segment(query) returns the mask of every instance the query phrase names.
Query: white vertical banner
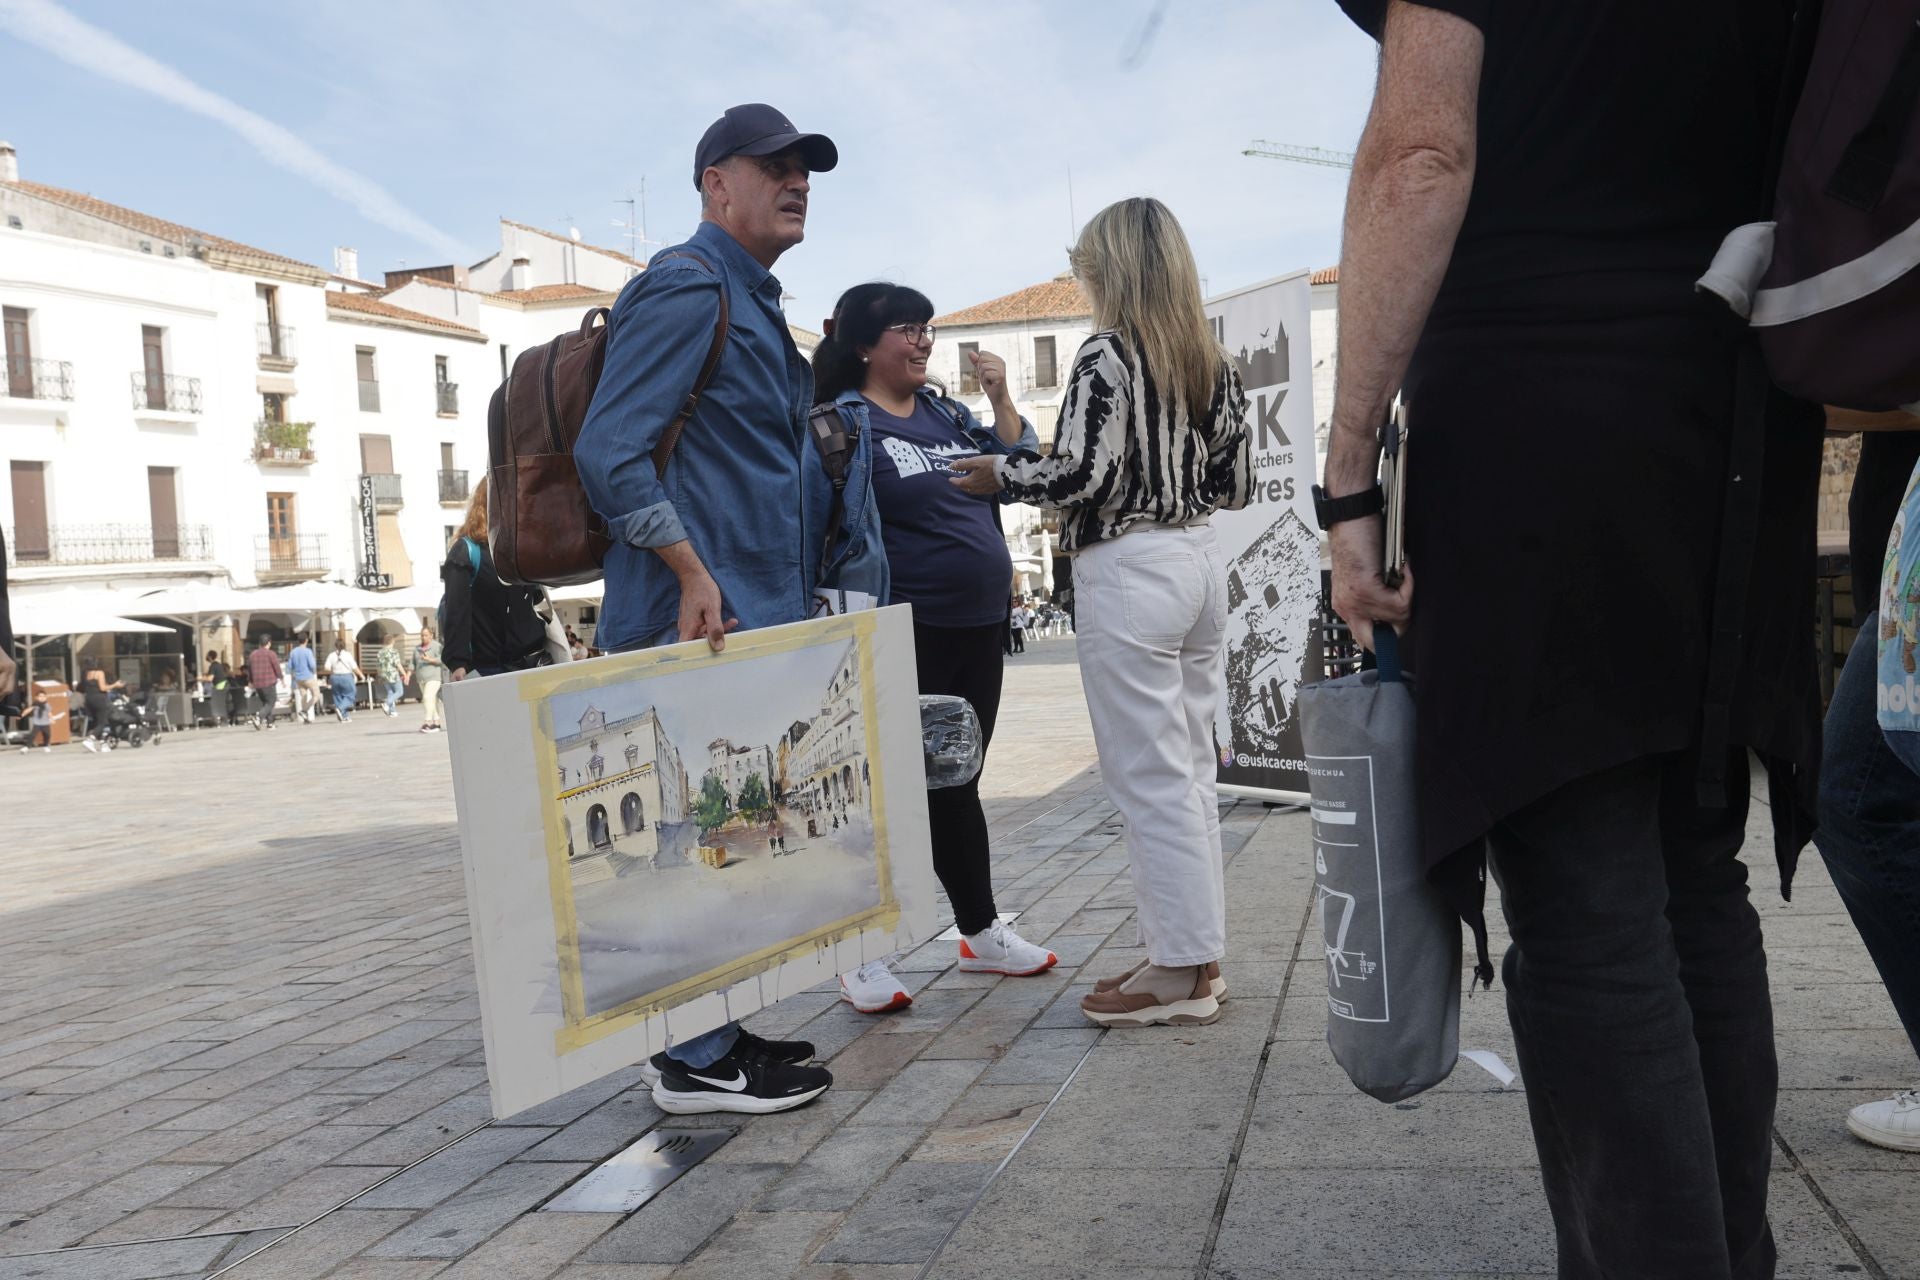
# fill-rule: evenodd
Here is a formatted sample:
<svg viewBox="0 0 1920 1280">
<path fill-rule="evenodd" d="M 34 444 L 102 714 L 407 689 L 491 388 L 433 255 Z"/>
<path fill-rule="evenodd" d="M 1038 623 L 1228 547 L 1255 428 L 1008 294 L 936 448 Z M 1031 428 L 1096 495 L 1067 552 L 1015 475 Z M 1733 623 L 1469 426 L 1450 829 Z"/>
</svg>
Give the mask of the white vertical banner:
<svg viewBox="0 0 1920 1280">
<path fill-rule="evenodd" d="M 1227 793 L 1306 803 L 1308 784 L 1297 706 L 1300 687 L 1321 677 L 1317 615 L 1321 586 L 1320 541 L 1310 499 L 1315 463 L 1311 360 L 1309 345 L 1310 273 L 1303 270 L 1213 298 L 1205 306 L 1217 337 L 1236 366 L 1246 392 L 1254 478 L 1253 500 L 1244 510 L 1219 512 L 1212 522 L 1222 547 L 1228 578 L 1225 693 L 1214 722 L 1219 784 Z"/>
</svg>

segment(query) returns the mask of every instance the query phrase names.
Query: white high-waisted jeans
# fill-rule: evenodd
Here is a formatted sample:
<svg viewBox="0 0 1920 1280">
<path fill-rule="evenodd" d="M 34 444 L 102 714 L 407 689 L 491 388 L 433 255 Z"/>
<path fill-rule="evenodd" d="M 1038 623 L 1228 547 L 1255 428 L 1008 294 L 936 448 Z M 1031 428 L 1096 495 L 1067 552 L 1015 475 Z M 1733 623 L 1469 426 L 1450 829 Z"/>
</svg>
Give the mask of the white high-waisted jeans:
<svg viewBox="0 0 1920 1280">
<path fill-rule="evenodd" d="M 1141 528 L 1081 550 L 1073 562 L 1078 647 L 1082 677 L 1105 787 L 1123 816 L 1142 940 L 1153 964 L 1172 967 L 1198 965 L 1221 959 L 1225 948 L 1224 874 L 1216 795 L 1213 724 L 1224 678 L 1223 641 L 1227 612 L 1221 551 L 1210 526 Z"/>
</svg>

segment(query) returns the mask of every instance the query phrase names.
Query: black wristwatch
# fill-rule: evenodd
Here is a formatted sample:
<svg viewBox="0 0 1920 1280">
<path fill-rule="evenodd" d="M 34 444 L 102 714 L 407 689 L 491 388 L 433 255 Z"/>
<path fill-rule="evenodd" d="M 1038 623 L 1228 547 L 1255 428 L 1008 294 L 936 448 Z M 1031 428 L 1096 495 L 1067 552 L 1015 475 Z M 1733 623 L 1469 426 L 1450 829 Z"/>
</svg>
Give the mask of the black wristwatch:
<svg viewBox="0 0 1920 1280">
<path fill-rule="evenodd" d="M 1382 488 L 1377 483 L 1368 489 L 1338 498 L 1330 498 L 1325 489 L 1318 485 L 1313 485 L 1311 490 L 1318 523 L 1322 531 L 1329 531 L 1335 524 L 1376 514 L 1384 509 L 1384 496 Z"/>
</svg>

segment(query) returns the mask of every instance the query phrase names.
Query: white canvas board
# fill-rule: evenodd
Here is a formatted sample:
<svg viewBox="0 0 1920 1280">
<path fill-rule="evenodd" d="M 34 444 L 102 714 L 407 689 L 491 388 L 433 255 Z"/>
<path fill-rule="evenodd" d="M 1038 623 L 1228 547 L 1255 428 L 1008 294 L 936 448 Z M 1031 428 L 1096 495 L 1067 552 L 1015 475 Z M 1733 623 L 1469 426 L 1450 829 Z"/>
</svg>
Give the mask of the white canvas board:
<svg viewBox="0 0 1920 1280">
<path fill-rule="evenodd" d="M 905 606 L 731 635 L 720 655 L 699 642 L 460 682 L 444 689 L 493 1111 L 503 1119 L 875 959 L 929 940 L 936 922 L 911 616 Z"/>
</svg>

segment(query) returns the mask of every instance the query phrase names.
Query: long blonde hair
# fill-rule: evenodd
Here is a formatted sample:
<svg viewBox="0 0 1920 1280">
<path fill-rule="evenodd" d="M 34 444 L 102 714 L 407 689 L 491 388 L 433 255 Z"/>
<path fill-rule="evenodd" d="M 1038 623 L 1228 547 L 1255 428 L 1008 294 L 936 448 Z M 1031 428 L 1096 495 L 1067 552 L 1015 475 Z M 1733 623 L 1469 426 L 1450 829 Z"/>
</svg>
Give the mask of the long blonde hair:
<svg viewBox="0 0 1920 1280">
<path fill-rule="evenodd" d="M 1210 405 L 1224 355 L 1205 316 L 1197 267 L 1187 238 L 1169 208 L 1152 197 L 1133 197 L 1114 203 L 1093 216 L 1070 251 L 1070 265 L 1092 300 L 1096 330 L 1115 330 L 1139 343 L 1150 375 L 1162 389 L 1180 396 L 1190 416 L 1198 419 Z"/>
<path fill-rule="evenodd" d="M 457 538 L 472 537 L 483 547 L 488 546 L 489 536 L 488 507 L 488 477 L 483 474 L 474 487 L 465 519 L 456 534 Z"/>
</svg>

